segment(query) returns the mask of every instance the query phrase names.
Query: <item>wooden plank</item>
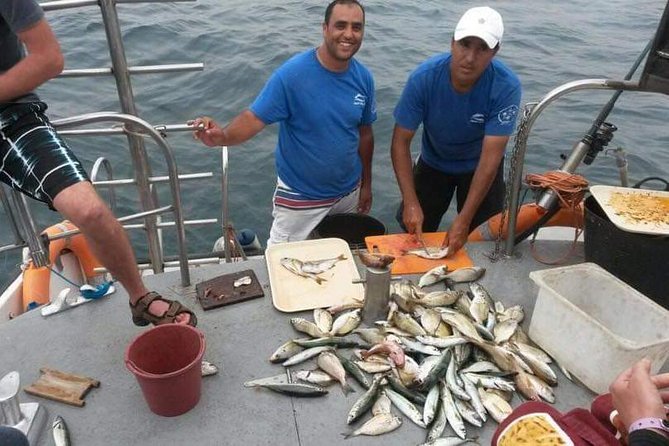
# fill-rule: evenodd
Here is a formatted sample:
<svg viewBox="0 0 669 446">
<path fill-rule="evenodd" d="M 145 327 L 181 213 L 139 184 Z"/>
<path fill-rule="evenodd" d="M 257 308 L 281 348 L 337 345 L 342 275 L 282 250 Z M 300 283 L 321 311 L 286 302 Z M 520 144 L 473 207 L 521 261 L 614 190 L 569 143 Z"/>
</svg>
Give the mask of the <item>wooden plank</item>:
<svg viewBox="0 0 669 446">
<path fill-rule="evenodd" d="M 40 368 L 41 376 L 32 384 L 23 389 L 27 393 L 37 396 L 79 407 L 83 407 L 85 404 L 84 397 L 92 388 L 100 386 L 100 382 L 91 378 L 86 377 L 63 372 L 54 369 L 46 368 Z"/>
</svg>

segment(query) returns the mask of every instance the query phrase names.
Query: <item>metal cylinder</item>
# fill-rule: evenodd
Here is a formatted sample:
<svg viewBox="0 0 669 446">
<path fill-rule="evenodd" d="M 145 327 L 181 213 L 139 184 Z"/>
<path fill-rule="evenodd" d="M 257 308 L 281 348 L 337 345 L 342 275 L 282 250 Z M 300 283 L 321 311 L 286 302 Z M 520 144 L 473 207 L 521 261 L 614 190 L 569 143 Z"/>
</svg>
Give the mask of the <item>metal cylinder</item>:
<svg viewBox="0 0 669 446">
<path fill-rule="evenodd" d="M 391 272 L 389 268 L 382 269 L 378 268 L 367 267 L 366 272 L 365 297 L 362 315 L 363 322 L 367 325 L 371 326 L 376 321 L 385 319 L 388 309 Z"/>
<path fill-rule="evenodd" d="M 23 419 L 18 399 L 19 383 L 19 372 L 13 371 L 4 376 L 0 381 L 0 425 L 15 426 Z"/>
</svg>

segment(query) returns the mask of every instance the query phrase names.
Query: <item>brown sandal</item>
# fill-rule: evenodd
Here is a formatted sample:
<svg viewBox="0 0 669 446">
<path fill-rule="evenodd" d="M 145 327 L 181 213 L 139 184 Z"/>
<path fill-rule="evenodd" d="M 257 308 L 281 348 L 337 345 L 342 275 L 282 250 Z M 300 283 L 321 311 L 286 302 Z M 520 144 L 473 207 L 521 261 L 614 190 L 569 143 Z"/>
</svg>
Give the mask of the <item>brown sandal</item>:
<svg viewBox="0 0 669 446">
<path fill-rule="evenodd" d="M 135 304 L 129 303 L 131 310 L 133 323 L 138 326 L 145 326 L 151 323 L 155 325 L 159 325 L 167 323 L 174 323 L 177 315 L 186 313 L 190 316 L 188 324 L 194 327 L 197 325 L 197 318 L 193 312 L 179 302 L 162 297 L 158 292 L 151 291 L 140 298 Z M 159 316 L 149 312 L 149 307 L 154 300 L 159 300 L 168 303 L 169 307 L 165 313 Z"/>
</svg>

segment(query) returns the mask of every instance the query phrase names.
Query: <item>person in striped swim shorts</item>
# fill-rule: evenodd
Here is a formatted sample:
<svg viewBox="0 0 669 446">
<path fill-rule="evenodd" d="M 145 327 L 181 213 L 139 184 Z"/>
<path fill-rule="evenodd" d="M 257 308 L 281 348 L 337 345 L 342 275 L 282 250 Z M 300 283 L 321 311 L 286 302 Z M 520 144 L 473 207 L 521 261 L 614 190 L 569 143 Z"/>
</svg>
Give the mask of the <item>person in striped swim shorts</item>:
<svg viewBox="0 0 669 446">
<path fill-rule="evenodd" d="M 136 325 L 158 324 L 175 322 L 196 325 L 196 316 L 177 301 L 173 301 L 147 289 L 139 275 L 134 254 L 124 230 L 103 201 L 99 198 L 80 162 L 53 128 L 45 113 L 47 106 L 34 92 L 37 87 L 60 73 L 64 64 L 60 47 L 39 5 L 33 0 L 1 0 L 0 5 L 0 180 L 14 189 L 46 204 L 59 212 L 82 230 L 92 252 L 123 286 L 128 293 L 133 320 Z"/>
</svg>

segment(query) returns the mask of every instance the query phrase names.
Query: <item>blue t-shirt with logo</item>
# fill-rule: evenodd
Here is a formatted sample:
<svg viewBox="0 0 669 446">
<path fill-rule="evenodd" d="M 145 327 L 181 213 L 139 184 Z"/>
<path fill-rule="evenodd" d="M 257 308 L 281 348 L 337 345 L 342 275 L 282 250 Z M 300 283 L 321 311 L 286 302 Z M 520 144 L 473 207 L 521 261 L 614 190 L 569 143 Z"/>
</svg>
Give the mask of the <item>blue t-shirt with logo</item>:
<svg viewBox="0 0 669 446">
<path fill-rule="evenodd" d="M 513 132 L 521 96 L 521 87 L 519 79 L 507 66 L 497 59 L 493 59 L 471 90 L 465 93 L 456 93 L 451 84 L 450 61 L 452 56 L 448 53 L 435 56 L 422 63 L 410 76 L 394 112 L 396 124 L 408 130 L 416 131 L 421 124 L 423 125 L 422 147 L 420 157 L 426 164 L 447 174 L 458 174 L 475 171 L 482 149 L 482 142 L 485 135 L 506 136 Z"/>
<path fill-rule="evenodd" d="M 276 165 L 279 178 L 292 189 L 305 197 L 314 199 L 339 197 L 350 193 L 357 185 L 361 178 L 362 166 L 359 154 L 359 127 L 372 124 L 376 119 L 376 110 L 373 78 L 368 69 L 354 59 L 350 60 L 348 69 L 343 72 L 332 72 L 323 67 L 318 60 L 314 48 L 291 58 L 275 71 L 249 109 L 266 124 L 281 122 L 276 150 Z"/>
</svg>

